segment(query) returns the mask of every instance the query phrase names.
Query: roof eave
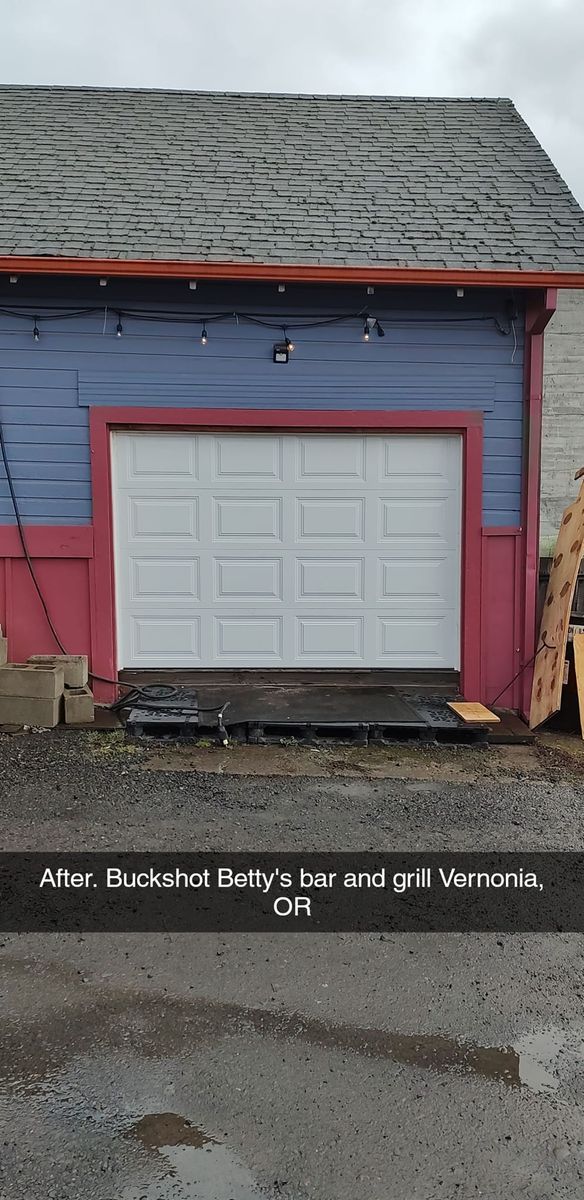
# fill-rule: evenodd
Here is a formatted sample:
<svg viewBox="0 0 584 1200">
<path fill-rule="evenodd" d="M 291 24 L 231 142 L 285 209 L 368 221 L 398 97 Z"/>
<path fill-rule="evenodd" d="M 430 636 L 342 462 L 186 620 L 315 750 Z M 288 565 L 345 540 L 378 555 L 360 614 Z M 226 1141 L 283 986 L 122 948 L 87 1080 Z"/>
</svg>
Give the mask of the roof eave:
<svg viewBox="0 0 584 1200">
<path fill-rule="evenodd" d="M 5 255 L 0 257 L 0 273 L 50 275 L 73 275 L 134 278 L 245 281 L 398 285 L 538 288 L 547 287 L 584 289 L 584 271 L 495 269 L 456 267 L 433 267 L 257 263 L 251 262 L 204 262 L 187 260 L 125 259 Z"/>
</svg>

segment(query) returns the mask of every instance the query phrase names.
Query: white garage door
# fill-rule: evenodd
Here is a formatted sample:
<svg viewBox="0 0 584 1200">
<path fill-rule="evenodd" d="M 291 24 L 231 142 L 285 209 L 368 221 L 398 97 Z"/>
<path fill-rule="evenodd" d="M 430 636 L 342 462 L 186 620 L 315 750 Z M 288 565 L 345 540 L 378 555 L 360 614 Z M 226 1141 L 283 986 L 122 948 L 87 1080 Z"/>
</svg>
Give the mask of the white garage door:
<svg viewBox="0 0 584 1200">
<path fill-rule="evenodd" d="M 243 433 L 126 433 L 113 434 L 113 496 L 116 562 L 118 658 L 119 667 L 385 667 L 458 668 L 460 631 L 461 443 L 457 435 L 307 435 Z"/>
</svg>

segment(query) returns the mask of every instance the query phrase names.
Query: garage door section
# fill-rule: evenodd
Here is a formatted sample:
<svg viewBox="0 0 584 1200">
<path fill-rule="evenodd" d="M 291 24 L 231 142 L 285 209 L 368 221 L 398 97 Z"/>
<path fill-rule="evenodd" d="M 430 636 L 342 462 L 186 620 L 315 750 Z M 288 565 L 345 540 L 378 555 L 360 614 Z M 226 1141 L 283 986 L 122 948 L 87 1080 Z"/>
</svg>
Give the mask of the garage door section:
<svg viewBox="0 0 584 1200">
<path fill-rule="evenodd" d="M 113 499 L 116 569 L 118 659 L 119 667 L 338 667 L 459 668 L 461 496 L 461 439 L 454 435 L 296 435 L 129 432 L 113 434 Z"/>
</svg>

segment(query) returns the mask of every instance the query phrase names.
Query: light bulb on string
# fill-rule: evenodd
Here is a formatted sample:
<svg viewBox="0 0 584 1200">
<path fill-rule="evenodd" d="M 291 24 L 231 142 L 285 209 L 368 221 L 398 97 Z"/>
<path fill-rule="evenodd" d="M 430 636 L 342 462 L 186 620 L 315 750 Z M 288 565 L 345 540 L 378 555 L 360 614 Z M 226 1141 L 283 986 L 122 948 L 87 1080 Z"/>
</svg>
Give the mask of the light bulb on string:
<svg viewBox="0 0 584 1200">
<path fill-rule="evenodd" d="M 34 318 L 33 336 L 34 342 L 38 342 L 40 338 L 40 332 L 37 323 L 37 317 Z"/>
<path fill-rule="evenodd" d="M 208 333 L 204 324 L 201 333 L 201 345 L 207 345 L 208 339 Z"/>
<path fill-rule="evenodd" d="M 121 338 L 123 333 L 123 328 L 121 320 L 121 314 L 118 314 L 118 321 L 116 327 L 116 334 L 118 338 Z"/>
</svg>

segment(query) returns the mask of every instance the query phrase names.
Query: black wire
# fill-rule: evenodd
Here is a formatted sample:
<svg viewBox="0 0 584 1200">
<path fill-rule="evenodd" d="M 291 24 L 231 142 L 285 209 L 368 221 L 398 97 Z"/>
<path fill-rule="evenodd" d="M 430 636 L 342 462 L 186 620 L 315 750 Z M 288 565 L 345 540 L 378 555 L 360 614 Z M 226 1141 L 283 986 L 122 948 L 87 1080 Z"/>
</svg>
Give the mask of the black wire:
<svg viewBox="0 0 584 1200">
<path fill-rule="evenodd" d="M 283 331 L 285 327 L 291 330 L 315 329 L 362 318 L 369 311 L 365 308 L 339 315 L 302 321 L 286 320 L 286 326 L 281 322 L 270 321 L 261 315 L 248 312 L 224 311 L 209 315 L 194 312 L 190 313 L 155 310 L 126 309 L 117 307 L 113 310 L 125 318 L 148 322 L 164 322 L 172 324 L 209 324 L 232 319 L 257 325 L 269 329 Z M 425 317 L 421 316 L 401 317 L 386 315 L 385 323 L 389 325 L 467 323 L 493 322 L 500 333 L 509 336 L 511 332 L 511 326 L 505 327 L 495 313 L 487 315 L 447 317 Z M 92 306 L 74 310 L 43 311 L 42 307 L 34 313 L 25 309 L 0 307 L 0 314 L 25 320 L 46 321 L 81 317 L 95 313 L 107 313 L 109 306 Z"/>
<path fill-rule="evenodd" d="M 118 711 L 133 704 L 140 699 L 145 700 L 145 707 L 154 709 L 158 707 L 156 701 L 164 702 L 167 707 L 167 711 L 180 711 L 185 707 L 184 700 L 181 704 L 180 697 L 185 689 L 179 686 L 162 684 L 153 684 L 141 686 L 125 684 L 121 685 L 130 688 L 128 695 L 124 696 L 113 702 L 110 707 L 112 711 Z M 223 713 L 231 702 L 227 700 L 217 706 L 202 706 L 197 704 L 198 711 L 208 713 Z M 177 701 L 176 706 L 172 704 L 173 699 Z M 93 678 L 102 678 L 93 676 Z"/>
<path fill-rule="evenodd" d="M 0 453 L 3 463 L 20 540 L 23 552 L 31 578 L 43 610 L 48 626 L 61 653 L 67 655 L 68 651 L 61 640 L 50 615 L 44 595 L 40 586 L 29 550 L 8 458 L 2 421 L 0 419 Z M 175 686 L 162 684 L 146 685 L 142 688 L 117 679 L 116 680 L 89 672 L 91 679 L 129 689 L 129 694 L 120 698 L 110 706 L 113 712 L 127 706 L 139 697 L 151 702 L 155 698 L 152 694 L 153 690 L 158 691 L 158 699 L 166 699 L 171 701 L 178 696 L 181 690 Z M 215 707 L 209 706 L 198 706 L 198 711 L 223 715 L 230 702 L 225 700 L 221 705 Z M 167 696 L 160 696 L 161 691 L 167 692 Z"/>
<path fill-rule="evenodd" d="M 535 653 L 520 669 L 514 676 L 501 690 L 497 695 L 490 703 L 493 708 L 499 699 L 534 662 L 543 649 L 555 650 L 556 647 L 549 645 L 543 638 L 542 644 Z"/>
<path fill-rule="evenodd" d="M 8 458 L 2 421 L 0 419 L 0 453 L 8 486 L 20 541 L 26 563 L 36 592 L 42 607 L 49 628 L 57 646 L 65 656 L 68 652 L 59 636 L 52 619 L 42 590 L 40 586 L 34 565 L 28 546 L 25 529 L 16 495 L 12 474 Z M 133 686 L 123 682 L 89 672 L 92 679 L 118 686 L 127 687 Z"/>
<path fill-rule="evenodd" d="M 42 591 L 40 586 L 30 554 L 15 491 L 7 453 L 2 422 L 0 420 L 0 451 L 10 494 L 23 553 L 29 570 L 32 581 L 39 599 L 49 628 L 58 647 L 63 654 L 67 653 L 53 623 Z"/>
<path fill-rule="evenodd" d="M 42 308 L 35 311 L 34 313 L 22 310 L 13 310 L 0 307 L 0 314 L 9 316 L 22 317 L 22 319 L 35 320 L 56 320 L 69 317 L 74 318 L 92 314 L 92 313 L 104 311 L 101 305 L 84 309 L 43 312 Z"/>
</svg>

